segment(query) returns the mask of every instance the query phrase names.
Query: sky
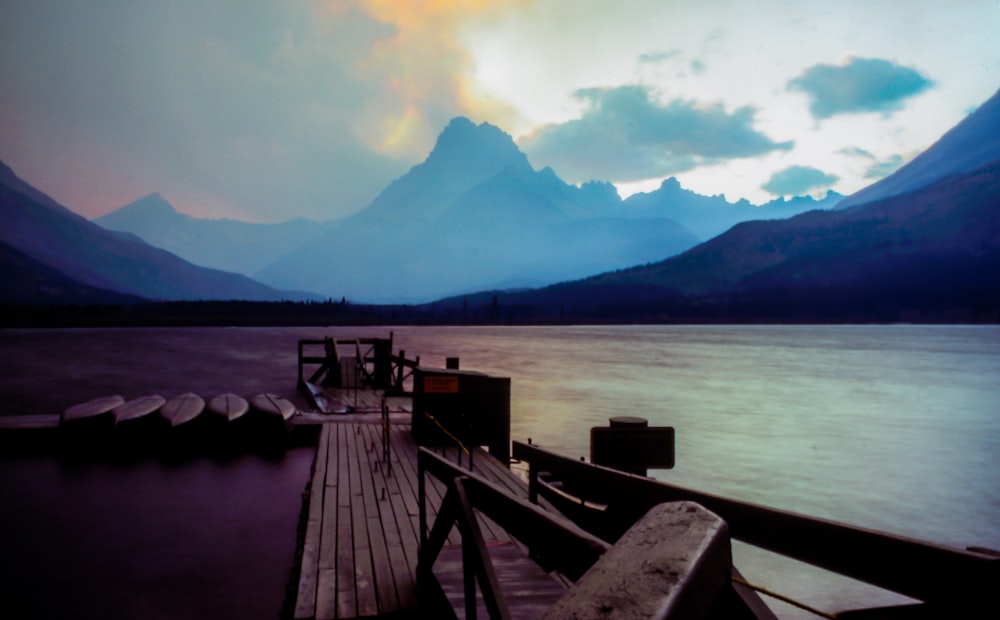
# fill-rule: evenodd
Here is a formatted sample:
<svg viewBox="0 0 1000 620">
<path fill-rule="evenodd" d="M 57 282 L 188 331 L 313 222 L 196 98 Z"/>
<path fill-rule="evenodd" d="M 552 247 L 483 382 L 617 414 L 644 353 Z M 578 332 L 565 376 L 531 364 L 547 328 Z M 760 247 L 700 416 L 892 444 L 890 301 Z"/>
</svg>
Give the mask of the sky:
<svg viewBox="0 0 1000 620">
<path fill-rule="evenodd" d="M 656 189 L 662 180 L 675 175 L 688 190 L 761 204 L 778 196 L 849 194 L 889 174 L 928 146 L 1000 88 L 1000 0 L 616 0 L 327 0 L 92 0 L 4 0 L 0 5 L 0 158 L 22 178 L 85 217 L 97 217 L 155 191 L 189 216 L 271 222 L 303 217 L 326 221 L 361 210 L 391 181 L 425 159 L 447 122 L 456 115 L 495 125 L 512 135 L 535 168 L 550 166 L 566 182 L 611 181 L 623 196 Z"/>
</svg>

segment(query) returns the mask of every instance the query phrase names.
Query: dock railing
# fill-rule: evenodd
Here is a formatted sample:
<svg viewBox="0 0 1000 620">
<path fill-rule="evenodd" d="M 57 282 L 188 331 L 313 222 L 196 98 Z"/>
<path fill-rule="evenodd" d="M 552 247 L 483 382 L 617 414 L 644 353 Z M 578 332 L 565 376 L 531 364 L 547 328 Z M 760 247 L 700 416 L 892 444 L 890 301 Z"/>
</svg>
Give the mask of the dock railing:
<svg viewBox="0 0 1000 620">
<path fill-rule="evenodd" d="M 321 381 L 334 387 L 340 387 L 341 361 L 335 340 L 330 338 L 322 339 L 302 339 L 298 341 L 298 389 L 304 390 L 307 383 L 316 384 Z M 308 354 L 307 348 L 312 349 L 318 346 L 323 346 L 323 355 Z M 305 369 L 307 365 L 316 367 L 307 380 L 305 377 Z"/>
<path fill-rule="evenodd" d="M 526 556 L 547 573 L 557 573 L 569 587 L 544 615 L 544 619 L 587 617 L 645 617 L 663 620 L 773 618 L 769 613 L 756 614 L 754 605 L 736 591 L 731 579 L 732 565 L 729 527 L 716 515 L 690 502 L 671 502 L 654 506 L 613 545 L 591 534 L 564 517 L 525 500 L 423 447 L 418 453 L 419 546 L 417 580 L 421 606 L 426 610 L 449 604 L 432 569 L 453 527 L 458 527 L 461 536 L 465 619 L 475 619 L 477 584 L 490 619 L 510 618 L 510 611 L 494 570 L 480 525 L 479 514 L 490 519 L 526 549 Z M 427 474 L 444 483 L 446 490 L 431 529 L 427 524 Z"/>
<path fill-rule="evenodd" d="M 390 338 L 318 339 L 303 339 L 298 341 L 298 389 L 305 391 L 308 384 L 321 384 L 333 387 L 368 387 L 382 390 L 393 395 L 408 395 L 407 384 L 411 379 L 414 370 L 420 363 L 419 356 L 412 360 L 406 358 L 405 351 L 400 350 L 398 354 L 392 354 L 393 335 L 390 331 Z M 355 363 L 345 365 L 338 344 L 354 348 L 354 355 L 346 359 Z M 346 378 L 352 386 L 345 386 L 343 373 L 345 367 L 354 374 Z M 306 378 L 307 368 L 313 372 Z M 322 354 L 318 354 L 317 347 L 322 347 Z"/>
<path fill-rule="evenodd" d="M 1000 557 L 977 551 L 963 550 L 716 496 L 578 461 L 517 440 L 513 444 L 513 458 L 529 464 L 529 501 L 536 502 L 541 495 L 584 529 L 606 541 L 613 542 L 653 505 L 674 501 L 693 501 L 718 515 L 728 523 L 733 539 L 916 599 L 918 604 L 883 608 L 845 611 L 834 615 L 838 618 L 960 617 L 979 609 L 996 609 L 996 592 L 1000 582 Z"/>
<path fill-rule="evenodd" d="M 555 571 L 576 582 L 611 545 L 564 520 L 558 519 L 537 506 L 519 499 L 494 484 L 424 448 L 420 448 L 418 454 L 419 535 L 418 589 L 425 597 L 439 590 L 432 568 L 453 527 L 457 526 L 461 535 L 466 608 L 466 618 L 476 618 L 476 603 L 475 588 L 477 582 L 490 618 L 509 618 L 510 614 L 499 587 L 477 517 L 476 511 L 490 518 L 511 535 L 531 549 L 533 557 L 548 572 Z M 432 527 L 428 531 L 426 478 L 428 474 L 444 483 L 446 491 Z M 435 598 L 438 605 L 443 598 L 439 592 Z"/>
</svg>

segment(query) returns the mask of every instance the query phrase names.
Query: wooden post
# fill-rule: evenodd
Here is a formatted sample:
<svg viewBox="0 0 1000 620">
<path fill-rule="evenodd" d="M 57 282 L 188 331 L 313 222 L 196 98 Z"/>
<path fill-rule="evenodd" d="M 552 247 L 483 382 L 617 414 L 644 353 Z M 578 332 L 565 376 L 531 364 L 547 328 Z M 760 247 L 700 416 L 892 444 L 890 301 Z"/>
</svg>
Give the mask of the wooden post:
<svg viewBox="0 0 1000 620">
<path fill-rule="evenodd" d="M 405 350 L 400 349 L 397 364 L 397 374 L 395 382 L 395 387 L 399 392 L 403 391 L 404 372 L 405 362 Z"/>
<path fill-rule="evenodd" d="M 392 368 L 391 355 L 392 339 L 375 339 L 373 343 L 374 357 L 373 380 L 373 387 L 377 389 L 387 389 L 391 387 L 391 376 Z"/>
<path fill-rule="evenodd" d="M 304 344 L 303 340 L 298 340 L 298 357 L 297 355 L 298 362 L 297 367 L 298 365 L 297 389 L 302 390 L 306 389 L 303 374 L 303 350 Z"/>
<path fill-rule="evenodd" d="M 716 598 L 729 587 L 732 563 L 730 538 L 727 524 L 715 514 L 693 502 L 674 502 L 655 506 L 617 541 L 543 617 L 548 620 L 599 617 L 667 619 L 698 618 L 706 617 Z"/>
</svg>

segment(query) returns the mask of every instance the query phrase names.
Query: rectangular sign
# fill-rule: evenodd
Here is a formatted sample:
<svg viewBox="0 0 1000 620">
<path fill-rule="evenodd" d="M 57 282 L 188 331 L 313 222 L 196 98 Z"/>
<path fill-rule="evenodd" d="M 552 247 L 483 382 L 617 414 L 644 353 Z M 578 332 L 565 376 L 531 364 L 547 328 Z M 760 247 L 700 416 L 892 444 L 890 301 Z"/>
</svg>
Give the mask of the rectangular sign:
<svg viewBox="0 0 1000 620">
<path fill-rule="evenodd" d="M 674 467 L 674 427 L 592 427 L 591 432 L 591 463 L 616 468 L 636 468 L 669 469 Z"/>
<path fill-rule="evenodd" d="M 459 393 L 459 376 L 426 375 L 423 383 L 424 393 L 433 394 L 455 394 Z"/>
</svg>

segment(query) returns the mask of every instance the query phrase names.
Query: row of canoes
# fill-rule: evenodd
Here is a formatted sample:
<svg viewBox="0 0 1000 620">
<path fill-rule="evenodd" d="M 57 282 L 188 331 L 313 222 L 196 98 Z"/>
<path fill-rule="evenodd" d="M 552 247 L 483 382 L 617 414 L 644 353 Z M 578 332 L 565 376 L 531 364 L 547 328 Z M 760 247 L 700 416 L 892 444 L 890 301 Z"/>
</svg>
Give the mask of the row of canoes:
<svg viewBox="0 0 1000 620">
<path fill-rule="evenodd" d="M 297 411 L 295 405 L 286 398 L 270 393 L 259 394 L 248 400 L 236 394 L 228 393 L 214 397 L 207 402 L 200 396 L 190 392 L 167 399 L 157 394 L 143 396 L 128 400 L 119 395 L 101 397 L 69 407 L 62 413 L 61 424 L 73 424 L 100 418 L 111 417 L 116 426 L 158 416 L 174 427 L 191 423 L 205 412 L 209 415 L 216 416 L 229 422 L 234 422 L 252 410 L 268 416 L 273 416 L 287 422 Z"/>
</svg>

